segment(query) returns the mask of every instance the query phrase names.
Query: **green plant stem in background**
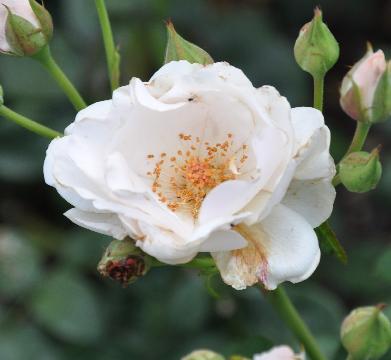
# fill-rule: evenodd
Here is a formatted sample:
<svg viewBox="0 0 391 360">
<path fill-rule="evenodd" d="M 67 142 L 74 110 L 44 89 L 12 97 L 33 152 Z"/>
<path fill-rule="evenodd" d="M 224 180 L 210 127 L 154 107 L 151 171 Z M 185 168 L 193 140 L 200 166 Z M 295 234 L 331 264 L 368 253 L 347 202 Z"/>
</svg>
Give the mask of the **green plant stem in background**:
<svg viewBox="0 0 391 360">
<path fill-rule="evenodd" d="M 4 106 L 0 106 L 0 116 L 2 116 L 35 133 L 41 136 L 53 139 L 57 137 L 62 136 L 62 134 L 52 129 L 38 123 L 18 113 L 17 113 L 3 105 Z"/>
<path fill-rule="evenodd" d="M 84 109 L 87 105 L 77 90 L 64 73 L 51 55 L 50 49 L 47 45 L 39 52 L 32 57 L 40 62 L 53 77 L 72 103 L 77 111 Z"/>
<path fill-rule="evenodd" d="M 324 84 L 324 76 L 318 76 L 313 78 L 314 84 L 314 108 L 319 109 L 317 110 L 323 111 L 323 104 Z"/>
<path fill-rule="evenodd" d="M 112 91 L 119 87 L 119 73 L 120 58 L 119 54 L 116 49 L 113 37 L 113 35 L 108 14 L 104 0 L 95 0 L 96 7 L 102 32 L 104 44 L 106 55 L 107 63 L 111 86 Z"/>
<path fill-rule="evenodd" d="M 318 346 L 315 339 L 293 305 L 282 286 L 279 286 L 276 290 L 267 292 L 266 295 L 270 302 L 277 311 L 281 317 L 291 330 L 301 342 L 304 345 L 306 352 L 312 360 L 326 360 L 325 356 L 323 355 Z"/>
</svg>

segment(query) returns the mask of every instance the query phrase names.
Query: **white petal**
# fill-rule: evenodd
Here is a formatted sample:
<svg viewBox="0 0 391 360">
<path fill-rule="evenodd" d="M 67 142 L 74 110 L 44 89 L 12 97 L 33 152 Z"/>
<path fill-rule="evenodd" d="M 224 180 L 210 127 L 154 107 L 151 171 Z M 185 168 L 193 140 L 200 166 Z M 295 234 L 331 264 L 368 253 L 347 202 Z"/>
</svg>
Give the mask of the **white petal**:
<svg viewBox="0 0 391 360">
<path fill-rule="evenodd" d="M 305 180 L 307 181 L 295 180 L 292 181 L 282 203 L 302 216 L 307 220 L 310 225 L 314 228 L 318 226 L 330 217 L 331 215 L 336 194 L 334 187 L 329 179 L 322 179 L 320 180 L 317 179 L 313 180 Z"/>
<path fill-rule="evenodd" d="M 81 210 L 74 208 L 67 211 L 64 215 L 69 219 L 76 224 L 80 226 L 99 233 L 110 236 L 114 237 L 116 239 L 120 240 L 128 235 L 125 229 L 122 225 L 118 218 L 116 214 L 104 214 L 81 211 Z"/>
<path fill-rule="evenodd" d="M 328 127 L 323 127 L 317 131 L 310 141 L 307 148 L 303 149 L 297 160 L 299 164 L 294 175 L 294 179 L 303 179 L 301 180 L 314 179 L 327 178 L 331 179 L 335 174 L 335 167 L 334 162 L 329 152 L 330 140 L 330 133 Z"/>
<path fill-rule="evenodd" d="M 242 248 L 247 245 L 247 241 L 238 233 L 234 231 L 230 230 L 224 231 L 217 231 L 211 234 L 207 240 L 202 244 L 199 251 L 205 252 L 228 251 Z"/>
<path fill-rule="evenodd" d="M 281 282 L 290 281 L 295 283 L 304 280 L 310 276 L 318 265 L 320 257 L 320 251 L 316 235 L 311 226 L 297 213 L 282 205 L 276 205 L 268 217 L 261 222 L 250 227 L 239 226 L 237 229 L 248 242 L 248 247 L 232 251 L 212 253 L 224 281 L 236 289 L 243 289 L 258 282 L 263 282 L 266 288 L 271 290 L 276 288 Z"/>
<path fill-rule="evenodd" d="M 179 237 L 172 232 L 143 222 L 139 222 L 140 231 L 144 234 L 143 239 L 137 240 L 136 245 L 142 249 L 143 251 L 152 256 L 165 263 L 172 264 L 177 264 L 189 262 L 198 252 L 198 244 L 187 244 L 184 239 Z"/>
<path fill-rule="evenodd" d="M 315 271 L 320 259 L 320 251 L 317 237 L 310 224 L 308 224 L 304 218 L 292 210 L 282 205 L 276 206 L 268 217 L 262 221 L 260 225 L 267 235 L 266 244 L 268 267 L 265 282 L 265 287 L 271 290 L 275 289 L 281 282 L 288 281 L 295 283 L 305 280 Z"/>
<path fill-rule="evenodd" d="M 296 154 L 299 150 L 307 145 L 309 141 L 316 131 L 324 126 L 324 121 L 323 114 L 318 110 L 313 108 L 307 107 L 297 107 L 292 109 L 291 117 L 294 130 L 296 147 L 295 148 L 295 152 Z"/>
<path fill-rule="evenodd" d="M 289 103 L 285 97 L 281 96 L 275 88 L 271 86 L 263 86 L 257 89 L 257 98 L 260 103 L 265 107 L 268 114 L 272 120 L 278 127 L 286 132 L 289 136 L 290 141 L 290 136 L 293 130 L 291 118 L 291 108 Z"/>
<path fill-rule="evenodd" d="M 149 190 L 146 183 L 142 181 L 138 175 L 129 167 L 123 155 L 118 152 L 116 152 L 109 155 L 106 160 L 106 171 L 105 176 L 108 187 L 116 194 L 120 196 L 126 193 L 141 193 L 146 192 Z"/>
</svg>

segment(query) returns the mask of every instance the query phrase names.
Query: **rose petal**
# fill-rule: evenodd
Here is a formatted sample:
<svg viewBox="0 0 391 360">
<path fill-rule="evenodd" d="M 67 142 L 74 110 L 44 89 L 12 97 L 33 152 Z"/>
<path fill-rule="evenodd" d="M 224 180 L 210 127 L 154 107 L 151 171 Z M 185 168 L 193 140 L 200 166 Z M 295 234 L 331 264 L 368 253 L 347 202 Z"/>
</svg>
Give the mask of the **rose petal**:
<svg viewBox="0 0 391 360">
<path fill-rule="evenodd" d="M 238 290 L 243 289 L 256 283 L 261 280 L 267 289 L 273 290 L 282 282 L 286 281 L 297 282 L 302 281 L 309 277 L 318 265 L 320 257 L 320 252 L 317 237 L 311 226 L 297 213 L 282 205 L 276 205 L 268 217 L 260 223 L 244 229 L 244 236 L 249 244 L 246 248 L 229 252 L 212 253 L 224 281 Z"/>
<path fill-rule="evenodd" d="M 127 236 L 127 232 L 122 225 L 118 218 L 116 214 L 107 214 L 87 212 L 74 208 L 67 211 L 64 215 L 70 220 L 76 224 L 87 229 L 106 235 L 114 237 L 116 239 L 121 240 Z"/>
</svg>

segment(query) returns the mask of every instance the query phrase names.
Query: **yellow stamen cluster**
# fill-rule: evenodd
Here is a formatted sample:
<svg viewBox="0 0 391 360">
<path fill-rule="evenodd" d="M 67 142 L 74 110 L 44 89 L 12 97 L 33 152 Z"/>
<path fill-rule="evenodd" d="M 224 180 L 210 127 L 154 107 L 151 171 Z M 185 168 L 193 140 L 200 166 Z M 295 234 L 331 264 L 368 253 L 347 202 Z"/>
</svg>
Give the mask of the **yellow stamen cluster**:
<svg viewBox="0 0 391 360">
<path fill-rule="evenodd" d="M 234 152 L 232 151 L 233 143 L 233 134 L 228 134 L 225 140 L 221 143 L 211 144 L 208 142 L 202 142 L 199 137 L 194 138 L 190 135 L 182 133 L 178 135 L 182 143 L 182 150 L 178 150 L 175 155 L 168 157 L 166 153 L 162 153 L 158 156 L 151 154 L 147 155 L 147 160 L 156 159 L 153 171 L 146 174 L 153 178 L 152 191 L 157 194 L 160 201 L 166 204 L 173 212 L 179 209 L 189 211 L 194 218 L 198 217 L 199 210 L 204 199 L 209 192 L 214 188 L 225 181 L 236 179 L 239 173 L 240 167 L 244 164 L 248 157 L 247 153 L 247 145 L 242 145 L 239 149 Z M 239 166 L 236 165 L 236 159 L 239 154 L 238 160 Z"/>
</svg>

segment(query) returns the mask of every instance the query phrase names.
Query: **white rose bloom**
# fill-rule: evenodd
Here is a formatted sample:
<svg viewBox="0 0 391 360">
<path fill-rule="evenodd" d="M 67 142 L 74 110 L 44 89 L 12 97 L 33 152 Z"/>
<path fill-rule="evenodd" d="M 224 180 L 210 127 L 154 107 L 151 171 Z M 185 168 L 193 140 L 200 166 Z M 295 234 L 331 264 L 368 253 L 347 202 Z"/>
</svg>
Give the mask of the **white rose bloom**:
<svg viewBox="0 0 391 360">
<path fill-rule="evenodd" d="M 272 348 L 270 351 L 255 355 L 254 354 L 253 360 L 305 360 L 305 356 L 304 353 L 297 355 L 293 352 L 291 348 L 287 346 L 279 346 Z"/>
<path fill-rule="evenodd" d="M 331 215 L 335 194 L 331 181 L 336 170 L 329 154 L 330 133 L 320 112 L 312 108 L 294 108 L 270 86 L 255 89 L 242 71 L 226 63 L 217 63 L 206 66 L 180 61 L 166 64 L 146 84 L 134 77 L 129 84 L 115 91 L 112 100 L 98 102 L 79 112 L 74 123 L 66 129 L 64 137 L 53 140 L 48 149 L 44 167 L 45 181 L 56 189 L 74 208 L 64 213 L 70 220 L 83 227 L 120 239 L 130 235 L 142 250 L 165 263 L 176 264 L 188 262 L 199 252 L 211 252 L 225 282 L 238 290 L 262 281 L 268 289 L 274 289 L 279 283 L 287 280 L 297 282 L 308 278 L 319 264 L 320 252 L 314 229 Z"/>
<path fill-rule="evenodd" d="M 0 0 L 0 52 L 12 52 L 11 46 L 8 43 L 6 36 L 6 23 L 8 15 L 7 7 L 13 14 L 21 17 L 28 21 L 39 29 L 40 24 L 30 5 L 29 0 Z"/>
</svg>

